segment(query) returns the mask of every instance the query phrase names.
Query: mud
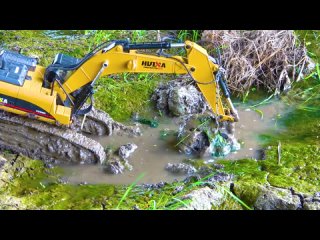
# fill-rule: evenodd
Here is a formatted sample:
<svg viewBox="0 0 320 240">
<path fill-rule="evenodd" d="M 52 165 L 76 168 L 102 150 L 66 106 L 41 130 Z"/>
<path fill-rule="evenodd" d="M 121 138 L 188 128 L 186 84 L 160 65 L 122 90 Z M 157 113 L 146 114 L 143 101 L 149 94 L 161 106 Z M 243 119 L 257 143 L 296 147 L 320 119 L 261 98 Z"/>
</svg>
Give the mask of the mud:
<svg viewBox="0 0 320 240">
<path fill-rule="evenodd" d="M 3 150 L 9 150 L 14 152 L 23 154 L 31 158 L 43 160 L 49 162 L 59 163 L 63 162 L 70 163 L 82 163 L 91 164 L 104 161 L 106 156 L 103 147 L 97 142 L 83 135 L 64 127 L 59 127 L 32 119 L 22 117 L 0 111 L 0 125 L 1 129 L 0 134 L 0 148 Z"/>
<path fill-rule="evenodd" d="M 136 136 L 141 134 L 141 129 L 137 126 L 127 126 L 118 122 L 113 120 L 108 114 L 100 110 L 93 108 L 86 116 L 84 123 L 83 122 L 84 117 L 80 116 L 74 119 L 73 129 L 94 135 L 102 136 L 105 135 L 111 136 L 114 133 L 129 134 L 127 135 Z"/>
<path fill-rule="evenodd" d="M 47 162 L 60 163 L 73 163 L 88 164 L 103 163 L 106 159 L 106 155 L 103 148 L 100 143 L 92 139 L 92 135 L 96 135 L 100 136 L 105 135 L 110 136 L 117 133 L 126 134 L 130 136 L 141 135 L 139 126 L 126 126 L 113 120 L 109 115 L 99 110 L 93 109 L 86 117 L 82 130 L 81 128 L 83 117 L 79 117 L 75 118 L 73 123 L 70 128 L 62 126 L 60 127 L 24 117 L 22 117 L 8 113 L 0 112 L 0 124 L 1 128 L 0 135 L 0 149 L 4 149 L 23 154 L 31 158 L 43 160 Z M 91 134 L 87 136 L 83 135 L 82 132 Z"/>
</svg>

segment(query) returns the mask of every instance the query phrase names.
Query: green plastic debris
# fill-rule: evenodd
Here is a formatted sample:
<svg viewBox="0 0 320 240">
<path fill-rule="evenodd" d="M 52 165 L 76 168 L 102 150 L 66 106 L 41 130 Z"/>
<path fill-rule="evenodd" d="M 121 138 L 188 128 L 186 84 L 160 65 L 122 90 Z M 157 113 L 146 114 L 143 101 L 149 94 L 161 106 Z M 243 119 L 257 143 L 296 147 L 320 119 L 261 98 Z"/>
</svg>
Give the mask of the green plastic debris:
<svg viewBox="0 0 320 240">
<path fill-rule="evenodd" d="M 159 123 L 157 121 L 144 118 L 138 118 L 138 119 L 134 121 L 138 122 L 139 122 L 139 123 L 148 125 L 153 128 L 157 128 L 159 125 Z"/>
<path fill-rule="evenodd" d="M 216 134 L 216 135 L 213 140 L 212 139 L 211 146 L 216 150 L 212 152 L 212 155 L 216 157 L 222 157 L 227 155 L 231 152 L 231 148 L 227 141 L 219 134 Z"/>
<path fill-rule="evenodd" d="M 159 124 L 156 120 L 152 120 L 145 118 L 139 116 L 139 113 L 135 112 L 132 115 L 132 120 L 136 122 L 140 122 L 139 123 L 148 125 L 153 128 L 157 128 L 159 125 Z"/>
</svg>

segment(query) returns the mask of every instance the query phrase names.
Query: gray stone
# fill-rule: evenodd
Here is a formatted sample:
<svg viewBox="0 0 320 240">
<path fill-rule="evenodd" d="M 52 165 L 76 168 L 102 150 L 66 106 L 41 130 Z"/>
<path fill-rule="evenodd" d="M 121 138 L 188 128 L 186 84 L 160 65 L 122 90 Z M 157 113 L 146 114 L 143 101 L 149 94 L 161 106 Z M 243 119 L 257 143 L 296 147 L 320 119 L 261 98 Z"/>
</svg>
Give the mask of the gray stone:
<svg viewBox="0 0 320 240">
<path fill-rule="evenodd" d="M 165 167 L 166 170 L 170 172 L 175 173 L 182 174 L 180 173 L 187 174 L 191 174 L 196 172 L 197 170 L 192 166 L 188 164 L 182 163 L 167 163 L 167 165 Z"/>
<path fill-rule="evenodd" d="M 2 168 L 7 161 L 5 158 L 0 155 L 0 170 Z"/>
<path fill-rule="evenodd" d="M 115 174 L 120 174 L 124 172 L 125 168 L 125 167 L 121 161 L 119 157 L 113 156 L 109 159 L 108 159 L 103 167 L 104 171 L 108 173 Z"/>
<path fill-rule="evenodd" d="M 130 156 L 138 147 L 136 144 L 133 143 L 129 143 L 121 146 L 120 147 L 118 151 L 118 155 L 124 160 L 129 158 Z"/>
<path fill-rule="evenodd" d="M 185 134 L 181 136 L 181 139 L 185 139 L 179 145 L 179 150 L 186 154 L 190 155 L 191 154 L 197 155 L 199 156 L 204 154 L 202 153 L 207 151 L 211 152 L 211 150 L 207 150 L 210 146 L 210 144 L 207 136 L 204 132 L 198 131 L 194 131 L 190 132 L 185 132 Z"/>
<path fill-rule="evenodd" d="M 203 98 L 199 92 L 195 87 L 191 85 L 181 87 L 172 89 L 169 93 L 168 96 L 168 106 L 170 113 L 171 113 L 175 116 L 182 116 L 184 115 L 203 112 L 204 108 L 204 102 Z"/>
<path fill-rule="evenodd" d="M 231 152 L 237 151 L 240 149 L 240 145 L 234 136 L 234 124 L 224 122 L 219 124 L 214 120 L 214 116 L 212 116 L 208 113 L 203 114 L 199 114 L 191 116 L 186 116 L 180 126 L 179 131 L 179 138 L 181 142 L 179 146 L 180 151 L 186 154 L 192 154 L 201 157 L 219 157 L 228 155 Z"/>
<path fill-rule="evenodd" d="M 319 192 L 317 192 L 311 197 L 304 198 L 303 209 L 306 210 L 320 210 L 320 203 Z"/>
<path fill-rule="evenodd" d="M 205 188 L 198 189 L 193 191 L 182 198 L 182 201 L 187 202 L 187 206 L 185 206 L 178 209 L 181 210 L 210 210 L 213 206 L 217 207 L 217 206 L 221 205 L 224 200 L 224 196 L 223 193 L 217 190 L 212 189 L 208 187 L 203 187 Z"/>
<path fill-rule="evenodd" d="M 309 201 L 311 202 L 304 202 L 303 207 L 304 210 L 320 210 L 320 202 L 315 202 Z"/>
<path fill-rule="evenodd" d="M 202 95 L 195 86 L 189 84 L 181 79 L 177 80 L 173 80 L 159 86 L 155 91 L 152 98 L 156 103 L 157 108 L 162 111 L 164 111 L 169 114 L 176 116 L 181 116 L 189 114 L 199 113 L 203 113 L 207 108 L 207 104 Z"/>
<path fill-rule="evenodd" d="M 299 196 L 296 195 L 292 195 L 292 192 L 287 189 L 283 189 L 269 186 L 267 187 L 262 189 L 254 205 L 254 208 L 258 210 L 293 210 L 300 209 L 301 207 L 301 202 Z"/>
<path fill-rule="evenodd" d="M 213 182 L 226 182 L 231 181 L 234 177 L 234 175 L 222 172 L 217 172 L 217 173 L 213 175 L 214 176 L 209 179 L 207 179 Z"/>
</svg>

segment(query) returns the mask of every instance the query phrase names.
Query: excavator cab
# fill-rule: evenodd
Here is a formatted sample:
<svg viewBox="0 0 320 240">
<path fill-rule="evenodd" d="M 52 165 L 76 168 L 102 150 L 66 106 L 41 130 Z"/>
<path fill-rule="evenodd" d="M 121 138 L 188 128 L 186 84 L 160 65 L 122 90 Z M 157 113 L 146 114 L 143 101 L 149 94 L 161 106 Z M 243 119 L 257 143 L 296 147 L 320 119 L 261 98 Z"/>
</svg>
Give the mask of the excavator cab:
<svg viewBox="0 0 320 240">
<path fill-rule="evenodd" d="M 81 60 L 68 55 L 62 53 L 58 53 L 55 57 L 51 65 L 50 65 L 46 68 L 44 80 L 44 86 L 48 87 L 52 84 L 51 83 L 55 81 L 58 75 L 61 79 L 61 83 L 63 83 L 67 78 L 71 70 L 73 70 L 79 67 L 79 62 L 80 64 Z"/>
</svg>

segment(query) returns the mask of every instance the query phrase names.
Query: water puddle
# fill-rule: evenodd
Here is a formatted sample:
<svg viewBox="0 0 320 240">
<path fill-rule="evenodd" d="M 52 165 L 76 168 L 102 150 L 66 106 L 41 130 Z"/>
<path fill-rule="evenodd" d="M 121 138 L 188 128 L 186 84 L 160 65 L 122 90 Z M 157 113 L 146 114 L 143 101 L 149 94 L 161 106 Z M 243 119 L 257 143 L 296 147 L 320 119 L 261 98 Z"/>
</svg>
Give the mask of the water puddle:
<svg viewBox="0 0 320 240">
<path fill-rule="evenodd" d="M 99 166 L 90 166 L 86 165 L 68 166 L 64 167 L 68 178 L 70 182 L 75 183 L 87 182 L 88 183 L 129 184 L 133 182 L 140 174 L 145 173 L 144 178 L 139 182 L 150 183 L 156 183 L 162 181 L 171 182 L 175 179 L 179 180 L 184 178 L 184 176 L 175 175 L 169 172 L 164 169 L 167 163 L 179 163 L 188 158 L 193 158 L 179 152 L 174 148 L 175 140 L 173 135 L 165 139 L 161 138 L 161 130 L 171 130 L 176 131 L 179 125 L 172 119 L 166 119 L 159 122 L 159 128 L 154 128 L 144 125 L 142 126 L 143 136 L 139 137 L 116 136 L 95 138 L 104 146 L 112 146 L 116 148 L 123 144 L 134 143 L 139 147 L 131 156 L 129 162 L 133 167 L 133 171 L 127 171 L 123 174 L 115 175 L 104 173 Z M 259 158 L 260 142 L 258 138 L 259 134 L 274 130 L 280 131 L 284 128 L 278 125 L 278 118 L 279 114 L 284 115 L 284 112 L 289 110 L 284 104 L 278 101 L 271 104 L 259 107 L 260 113 L 245 107 L 238 107 L 240 117 L 240 121 L 236 126 L 236 137 L 242 144 L 242 148 L 237 152 L 229 154 L 226 158 L 232 160 L 247 158 Z M 261 114 L 263 112 L 263 119 Z"/>
</svg>

